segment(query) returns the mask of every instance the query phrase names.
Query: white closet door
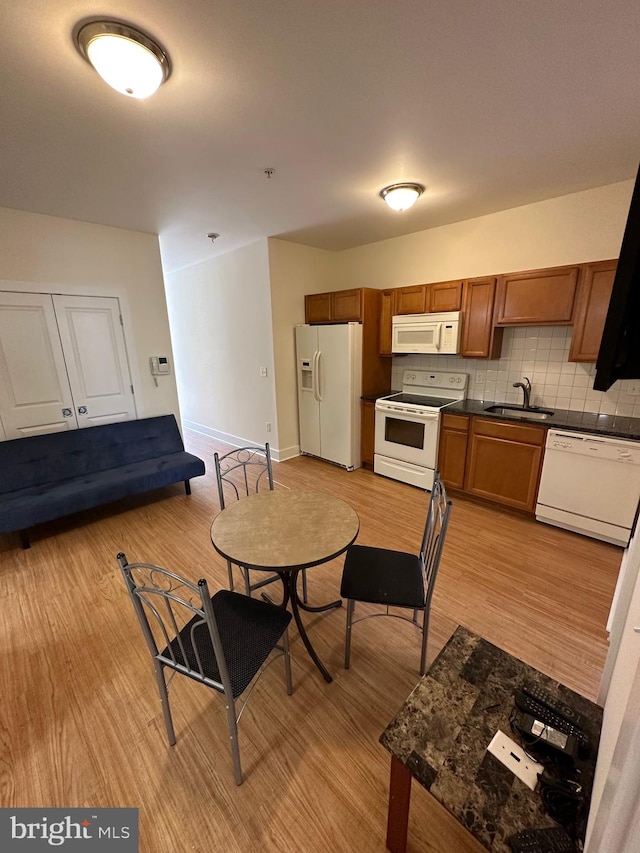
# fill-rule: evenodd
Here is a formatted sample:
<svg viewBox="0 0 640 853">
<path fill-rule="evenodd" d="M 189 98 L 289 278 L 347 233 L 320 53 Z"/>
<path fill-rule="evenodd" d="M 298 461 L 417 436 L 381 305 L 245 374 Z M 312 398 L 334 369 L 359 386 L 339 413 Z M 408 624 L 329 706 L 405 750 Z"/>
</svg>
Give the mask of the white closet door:
<svg viewBox="0 0 640 853">
<path fill-rule="evenodd" d="M 118 298 L 63 296 L 54 295 L 53 301 L 78 423 L 80 428 L 137 418 L 120 315 Z"/>
<path fill-rule="evenodd" d="M 62 431 L 78 427 L 52 302 L 50 295 L 42 294 L 0 292 L 0 406 L 6 439 L 13 439 L 35 434 Z"/>
</svg>

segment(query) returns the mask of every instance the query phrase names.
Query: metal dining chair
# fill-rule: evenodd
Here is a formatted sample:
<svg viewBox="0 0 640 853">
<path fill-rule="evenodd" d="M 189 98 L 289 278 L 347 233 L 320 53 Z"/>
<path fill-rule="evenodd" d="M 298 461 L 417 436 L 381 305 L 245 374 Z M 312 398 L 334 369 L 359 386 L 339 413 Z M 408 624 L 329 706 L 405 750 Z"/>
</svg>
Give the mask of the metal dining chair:
<svg viewBox="0 0 640 853">
<path fill-rule="evenodd" d="M 153 661 L 169 744 L 173 746 L 176 740 L 169 703 L 168 688 L 164 673 L 165 667 L 186 676 L 222 694 L 225 702 L 235 782 L 239 786 L 243 781 L 238 740 L 238 722 L 258 678 L 272 661 L 284 655 L 287 694 L 293 694 L 287 628 L 292 615 L 280 607 L 227 590 L 220 590 L 211 598 L 206 580 L 201 579 L 195 584 L 167 569 L 149 563 L 129 563 L 124 553 L 118 553 L 117 559 Z M 238 714 L 235 701 L 249 689 Z M 267 662 L 274 650 L 280 652 Z"/>
<path fill-rule="evenodd" d="M 347 600 L 346 636 L 345 645 L 345 668 L 349 670 L 350 664 L 352 626 L 357 622 L 378 616 L 393 616 L 413 623 L 421 629 L 422 639 L 420 674 L 425 675 L 426 668 L 430 607 L 451 510 L 451 503 L 448 498 L 437 471 L 428 506 L 427 516 L 419 555 L 404 552 L 360 545 L 352 545 L 347 552 L 344 565 L 341 586 L 341 596 Z M 371 613 L 354 619 L 355 601 L 385 605 L 385 611 Z M 413 611 L 413 618 L 390 612 L 389 607 L 406 608 Z M 422 623 L 418 618 L 422 612 Z"/>
<path fill-rule="evenodd" d="M 223 511 L 230 501 L 236 500 L 258 493 L 262 490 L 274 490 L 274 483 L 270 451 L 270 447 L 268 443 L 263 446 L 248 446 L 237 448 L 222 455 L 215 453 L 214 460 L 220 508 Z M 270 574 L 264 577 L 264 572 L 260 572 L 262 579 L 251 582 L 250 571 L 247 567 L 239 566 L 243 575 L 246 595 L 251 596 L 252 592 L 280 579 L 277 574 Z M 307 583 L 306 570 L 301 570 L 302 580 L 303 601 L 307 604 Z M 233 564 L 227 561 L 230 590 L 234 590 Z"/>
</svg>

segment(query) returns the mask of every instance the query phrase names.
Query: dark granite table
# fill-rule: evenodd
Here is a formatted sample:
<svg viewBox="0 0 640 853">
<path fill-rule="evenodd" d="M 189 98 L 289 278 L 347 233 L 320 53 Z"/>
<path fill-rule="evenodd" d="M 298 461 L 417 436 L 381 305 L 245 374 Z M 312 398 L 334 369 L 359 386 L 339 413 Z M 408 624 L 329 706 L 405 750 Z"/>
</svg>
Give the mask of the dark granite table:
<svg viewBox="0 0 640 853">
<path fill-rule="evenodd" d="M 406 851 L 407 829 L 411 780 L 415 779 L 425 788 L 487 849 L 496 853 L 511 853 L 506 838 L 520 830 L 558 825 L 543 811 L 540 793 L 532 791 L 486 749 L 497 729 L 514 738 L 508 718 L 514 706 L 513 690 L 524 683 L 535 683 L 570 705 L 585 718 L 584 730 L 589 740 L 589 755 L 577 758 L 576 764 L 589 803 L 602 718 L 602 708 L 460 626 L 383 733 L 379 740 L 391 754 L 391 776 L 387 833 L 387 848 L 394 853 Z"/>
</svg>

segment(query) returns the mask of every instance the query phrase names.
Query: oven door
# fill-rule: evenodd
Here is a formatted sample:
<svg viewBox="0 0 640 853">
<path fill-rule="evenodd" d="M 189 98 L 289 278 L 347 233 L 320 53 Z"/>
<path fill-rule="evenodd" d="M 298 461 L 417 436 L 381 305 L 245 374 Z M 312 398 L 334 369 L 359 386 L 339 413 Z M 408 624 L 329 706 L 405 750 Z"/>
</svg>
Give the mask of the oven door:
<svg viewBox="0 0 640 853">
<path fill-rule="evenodd" d="M 393 459 L 428 468 L 435 468 L 436 463 L 440 415 L 438 411 L 428 410 L 422 412 L 410 411 L 402 408 L 387 405 L 376 409 L 375 418 L 375 453 Z"/>
</svg>

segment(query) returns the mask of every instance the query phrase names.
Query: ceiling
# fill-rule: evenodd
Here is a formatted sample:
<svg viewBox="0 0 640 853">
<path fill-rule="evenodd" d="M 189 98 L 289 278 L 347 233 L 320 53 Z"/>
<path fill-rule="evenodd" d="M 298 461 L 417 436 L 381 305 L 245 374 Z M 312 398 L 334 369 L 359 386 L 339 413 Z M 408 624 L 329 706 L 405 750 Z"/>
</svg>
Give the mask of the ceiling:
<svg viewBox="0 0 640 853">
<path fill-rule="evenodd" d="M 634 177 L 640 156 L 640 4 L 622 0 L 485 0 L 209 0 L 162 3 L 152 0 L 116 0 L 99 6 L 89 0 L 24 0 L 4 4 L 0 16 L 0 126 L 0 206 L 25 210 L 159 234 L 164 270 L 182 268 L 270 235 L 330 250 L 344 249 Z M 169 80 L 146 102 L 125 98 L 106 86 L 75 49 L 71 33 L 79 21 L 106 15 L 152 33 L 170 54 L 173 70 Z M 394 213 L 376 195 L 388 183 L 410 180 L 426 184 L 427 191 L 410 212 Z M 208 231 L 221 234 L 215 245 L 205 237 Z"/>
</svg>

